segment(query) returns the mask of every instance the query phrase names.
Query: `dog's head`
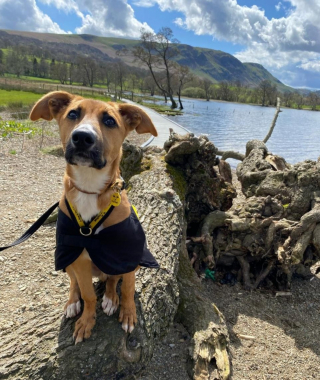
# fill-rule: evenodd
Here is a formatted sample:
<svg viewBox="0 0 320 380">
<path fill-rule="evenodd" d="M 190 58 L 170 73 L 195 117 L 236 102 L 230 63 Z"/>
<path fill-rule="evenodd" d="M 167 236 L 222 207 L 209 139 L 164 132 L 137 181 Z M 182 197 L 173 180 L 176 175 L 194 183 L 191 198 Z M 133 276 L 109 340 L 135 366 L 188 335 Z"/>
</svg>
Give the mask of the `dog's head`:
<svg viewBox="0 0 320 380">
<path fill-rule="evenodd" d="M 92 167 L 97 169 L 101 169 L 105 167 L 107 163 L 111 164 L 118 158 L 121 153 L 122 143 L 129 132 L 135 129 L 137 133 L 150 133 L 157 137 L 157 132 L 152 122 L 147 114 L 139 107 L 127 104 L 120 104 L 83 98 L 66 92 L 59 91 L 49 93 L 40 99 L 31 110 L 30 119 L 34 121 L 41 118 L 47 120 L 57 119 L 60 131 L 60 135 L 67 162 L 72 165 Z"/>
</svg>

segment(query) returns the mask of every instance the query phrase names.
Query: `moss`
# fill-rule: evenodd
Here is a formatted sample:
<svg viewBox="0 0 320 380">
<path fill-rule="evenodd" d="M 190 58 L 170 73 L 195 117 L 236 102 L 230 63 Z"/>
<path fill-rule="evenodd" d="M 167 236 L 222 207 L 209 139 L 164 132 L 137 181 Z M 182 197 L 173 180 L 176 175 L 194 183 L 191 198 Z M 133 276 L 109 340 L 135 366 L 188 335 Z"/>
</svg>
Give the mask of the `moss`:
<svg viewBox="0 0 320 380">
<path fill-rule="evenodd" d="M 122 161 L 120 165 L 121 170 L 121 174 L 124 178 L 126 182 L 129 182 L 131 177 L 138 175 L 146 171 L 147 171 L 151 170 L 152 166 L 152 159 L 150 158 L 146 158 L 144 157 L 139 163 L 134 165 L 130 165 L 130 163 L 126 163 L 125 161 Z M 131 188 L 129 190 L 127 187 L 127 192 L 129 192 Z"/>
<path fill-rule="evenodd" d="M 141 171 L 139 172 L 147 171 L 151 169 L 152 167 L 152 159 L 148 158 L 146 158 L 144 157 L 141 162 Z"/>
<path fill-rule="evenodd" d="M 185 198 L 187 187 L 187 183 L 183 173 L 182 170 L 176 168 L 166 163 L 166 167 L 167 171 L 170 175 L 173 181 L 173 187 L 175 191 L 178 195 L 182 203 L 185 199 Z"/>
<path fill-rule="evenodd" d="M 42 149 L 42 152 L 46 154 L 50 154 L 55 156 L 58 157 L 62 157 L 64 156 L 64 152 L 63 151 L 62 146 L 53 146 L 51 147 L 50 147 Z"/>
</svg>

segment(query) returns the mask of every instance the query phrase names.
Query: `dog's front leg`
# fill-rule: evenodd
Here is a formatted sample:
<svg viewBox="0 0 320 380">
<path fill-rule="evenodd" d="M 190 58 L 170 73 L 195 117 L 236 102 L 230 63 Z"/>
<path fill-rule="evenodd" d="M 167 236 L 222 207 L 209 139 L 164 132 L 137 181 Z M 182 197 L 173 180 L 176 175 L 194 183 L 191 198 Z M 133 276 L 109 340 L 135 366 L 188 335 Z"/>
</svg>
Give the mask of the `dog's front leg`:
<svg viewBox="0 0 320 380">
<path fill-rule="evenodd" d="M 106 284 L 106 289 L 105 293 L 103 297 L 102 308 L 104 312 L 105 313 L 110 316 L 114 314 L 117 309 L 119 305 L 119 299 L 118 295 L 116 291 L 117 284 L 121 277 L 121 275 L 111 275 L 113 276 L 108 276 Z"/>
<path fill-rule="evenodd" d="M 132 332 L 134 328 L 134 324 L 137 323 L 136 308 L 134 299 L 135 287 L 135 271 L 128 273 L 123 275 L 123 280 L 121 288 L 121 305 L 119 317 L 119 321 L 122 322 L 122 327 L 125 332 Z"/>
<path fill-rule="evenodd" d="M 75 326 L 74 337 L 76 344 L 83 341 L 84 338 L 89 338 L 91 334 L 91 331 L 95 324 L 96 310 L 96 296 L 92 282 L 92 275 L 91 260 L 86 250 L 85 249 L 82 253 L 70 266 L 74 273 L 76 277 L 80 290 L 82 298 L 84 302 L 84 308 L 83 312 L 81 316 L 77 321 Z"/>
<path fill-rule="evenodd" d="M 70 278 L 70 282 L 69 299 L 65 306 L 64 311 L 65 314 L 67 318 L 71 318 L 76 316 L 76 315 L 80 313 L 81 308 L 80 299 L 80 291 L 79 287 L 74 271 L 71 266 L 67 266 L 66 271 Z"/>
</svg>

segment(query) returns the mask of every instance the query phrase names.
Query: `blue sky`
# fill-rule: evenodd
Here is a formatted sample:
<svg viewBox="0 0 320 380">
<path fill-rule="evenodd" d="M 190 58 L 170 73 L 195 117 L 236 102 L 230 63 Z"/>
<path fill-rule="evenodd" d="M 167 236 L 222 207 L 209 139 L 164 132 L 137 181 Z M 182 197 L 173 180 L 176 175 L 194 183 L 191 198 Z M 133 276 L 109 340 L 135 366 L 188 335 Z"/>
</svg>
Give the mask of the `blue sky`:
<svg viewBox="0 0 320 380">
<path fill-rule="evenodd" d="M 286 84 L 296 87 L 307 87 L 320 88 L 320 0 L 190 0 L 22 0 L 0 0 L 0 29 L 12 29 L 56 33 L 85 33 L 97 35 L 132 38 L 139 38 L 141 28 L 156 32 L 164 25 L 172 29 L 176 38 L 182 43 L 225 51 L 234 55 L 243 62 L 256 62 L 262 64 L 274 75 Z"/>
</svg>

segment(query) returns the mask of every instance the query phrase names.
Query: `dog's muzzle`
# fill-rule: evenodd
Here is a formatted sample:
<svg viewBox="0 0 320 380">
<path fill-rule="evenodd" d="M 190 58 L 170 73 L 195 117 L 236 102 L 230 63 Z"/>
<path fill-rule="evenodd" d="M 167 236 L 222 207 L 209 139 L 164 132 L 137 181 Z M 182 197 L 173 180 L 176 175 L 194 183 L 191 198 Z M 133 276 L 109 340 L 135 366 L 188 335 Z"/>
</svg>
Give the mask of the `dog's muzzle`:
<svg viewBox="0 0 320 380">
<path fill-rule="evenodd" d="M 86 131 L 83 129 L 78 129 L 74 130 L 71 136 L 71 141 L 75 148 L 79 151 L 83 151 L 83 152 L 91 150 L 96 144 L 97 140 L 96 135 L 94 132 L 90 131 Z"/>
<path fill-rule="evenodd" d="M 102 143 L 98 140 L 97 135 L 93 129 L 90 125 L 82 125 L 74 130 L 71 135 L 68 143 L 66 149 L 65 157 L 68 163 L 72 165 L 86 166 L 93 167 L 98 169 L 102 169 L 106 165 L 106 161 L 102 154 L 103 150 Z"/>
</svg>

